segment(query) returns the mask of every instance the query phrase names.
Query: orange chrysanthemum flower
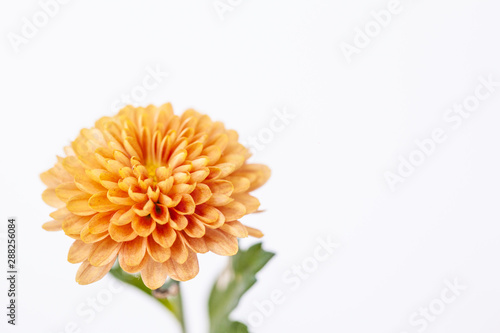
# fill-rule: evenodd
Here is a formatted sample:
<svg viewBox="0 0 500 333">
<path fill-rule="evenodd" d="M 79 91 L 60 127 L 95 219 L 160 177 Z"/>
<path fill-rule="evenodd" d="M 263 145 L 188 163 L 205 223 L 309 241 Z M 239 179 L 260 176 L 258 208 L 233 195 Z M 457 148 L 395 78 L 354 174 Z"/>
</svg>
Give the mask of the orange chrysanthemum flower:
<svg viewBox="0 0 500 333">
<path fill-rule="evenodd" d="M 113 117 L 103 117 L 95 123 L 95 128 L 83 129 L 80 134 L 65 151 L 67 157 L 59 157 L 55 166 L 41 175 L 41 179 L 48 187 L 42 195 L 45 202 L 58 209 L 50 215 L 54 220 L 44 224 L 44 229 L 51 231 L 62 230 L 75 240 L 69 251 L 68 262 L 81 263 L 75 279 L 79 284 L 89 284 L 102 278 L 110 269 L 117 258 L 122 269 L 129 273 L 140 273 L 145 284 L 153 290 L 162 286 L 168 276 L 175 280 L 184 281 L 194 278 L 199 272 L 197 253 L 211 252 L 230 257 L 238 252 L 237 237 L 262 237 L 262 232 L 241 224 L 238 219 L 257 210 L 261 203 L 248 193 L 264 184 L 270 176 L 270 169 L 263 165 L 246 163 L 251 154 L 238 140 L 238 134 L 233 130 L 227 130 L 221 122 L 214 122 L 207 116 L 189 109 L 180 116 L 174 115 L 170 103 L 160 107 L 150 106 L 143 108 L 126 107 Z"/>
</svg>

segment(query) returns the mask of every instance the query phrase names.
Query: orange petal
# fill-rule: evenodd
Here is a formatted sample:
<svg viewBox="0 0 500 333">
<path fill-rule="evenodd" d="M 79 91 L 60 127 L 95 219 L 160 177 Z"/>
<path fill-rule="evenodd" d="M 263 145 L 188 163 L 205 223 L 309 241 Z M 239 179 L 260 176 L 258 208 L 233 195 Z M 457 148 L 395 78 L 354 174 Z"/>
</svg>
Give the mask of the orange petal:
<svg viewBox="0 0 500 333">
<path fill-rule="evenodd" d="M 260 164 L 248 164 L 243 166 L 235 172 L 234 176 L 243 176 L 249 179 L 251 183 L 251 185 L 248 191 L 253 191 L 265 184 L 270 177 L 271 171 L 267 166 Z"/>
<path fill-rule="evenodd" d="M 211 180 L 213 181 L 208 181 L 204 184 L 208 185 L 212 193 L 224 194 L 225 195 L 230 196 L 232 193 L 234 189 L 233 183 L 227 180 Z"/>
<path fill-rule="evenodd" d="M 195 210 L 196 206 L 196 205 L 192 197 L 188 194 L 183 194 L 181 200 L 178 205 L 174 207 L 175 211 L 180 214 L 182 215 L 186 215 L 193 214 Z"/>
<path fill-rule="evenodd" d="M 108 273 L 112 266 L 113 266 L 114 262 L 110 262 L 109 264 L 103 266 L 97 267 L 91 265 L 88 261 L 84 261 L 80 266 L 77 272 L 76 277 L 76 282 L 82 285 L 87 285 L 91 283 L 95 282 L 101 279 Z"/>
<path fill-rule="evenodd" d="M 133 218 L 136 216 L 135 212 L 133 208 L 131 208 L 128 210 L 124 209 L 116 211 L 110 220 L 111 223 L 117 225 L 125 225 L 131 223 Z"/>
<path fill-rule="evenodd" d="M 200 142 L 195 142 L 193 143 L 192 143 L 186 147 L 186 150 L 188 154 L 187 157 L 188 160 L 192 160 L 199 156 L 201 153 L 203 149 L 203 144 Z"/>
<path fill-rule="evenodd" d="M 110 237 L 114 240 L 118 242 L 125 242 L 130 241 L 134 239 L 138 236 L 136 232 L 133 229 L 130 223 L 125 225 L 118 225 L 111 223 L 109 226 L 109 231 Z"/>
<path fill-rule="evenodd" d="M 259 200 L 255 197 L 254 197 L 247 193 L 240 193 L 232 195 L 232 198 L 241 203 L 246 207 L 246 214 L 250 214 L 258 210 L 260 204 Z"/>
<path fill-rule="evenodd" d="M 216 207 L 223 206 L 227 205 L 228 204 L 233 201 L 234 201 L 234 199 L 226 195 L 217 193 L 214 193 L 206 203 L 209 205 Z"/>
<path fill-rule="evenodd" d="M 188 259 L 182 264 L 177 263 L 175 260 L 171 259 L 167 260 L 164 264 L 167 268 L 168 274 L 171 278 L 180 281 L 185 281 L 189 280 L 193 278 L 198 274 L 199 270 L 199 266 L 197 256 L 193 251 L 189 251 Z"/>
<path fill-rule="evenodd" d="M 103 170 L 104 171 L 99 173 L 98 180 L 102 186 L 106 188 L 107 189 L 114 189 L 118 188 L 118 184 L 119 178 L 118 176 L 110 172 Z"/>
<path fill-rule="evenodd" d="M 230 221 L 232 222 L 227 222 L 223 224 L 219 229 L 227 233 L 236 237 L 243 238 L 248 237 L 248 231 L 242 223 L 238 221 Z"/>
<path fill-rule="evenodd" d="M 226 218 L 226 221 L 232 221 L 240 219 L 242 217 L 246 214 L 246 208 L 242 203 L 235 201 L 232 202 L 224 206 L 218 207 L 218 208 Z"/>
<path fill-rule="evenodd" d="M 83 175 L 85 174 L 85 170 L 81 163 L 76 156 L 68 156 L 67 158 L 66 156 L 62 162 L 62 164 L 65 170 L 74 177 L 78 175 Z"/>
<path fill-rule="evenodd" d="M 49 214 L 54 220 L 61 220 L 61 221 L 68 217 L 74 215 L 65 207 L 63 207 Z"/>
<path fill-rule="evenodd" d="M 132 220 L 132 221 L 131 225 L 134 230 L 139 236 L 146 237 L 150 235 L 156 227 L 156 223 L 151 217 L 147 216 L 143 217 L 139 216 L 135 216 Z"/>
<path fill-rule="evenodd" d="M 221 163 L 223 164 L 218 164 L 214 167 L 219 170 L 221 171 L 219 172 L 217 172 L 217 176 L 213 177 L 208 177 L 206 178 L 213 179 L 217 178 L 215 179 L 223 178 L 233 173 L 236 169 L 236 165 L 231 163 Z"/>
<path fill-rule="evenodd" d="M 156 242 L 152 236 L 148 236 L 147 250 L 152 259 L 158 262 L 162 263 L 169 259 L 171 255 L 171 253 L 170 248 L 165 248 L 160 245 Z"/>
<path fill-rule="evenodd" d="M 155 220 L 155 222 L 162 225 L 168 223 L 170 216 L 168 207 L 165 206 L 157 203 L 151 213 L 151 217 Z"/>
<path fill-rule="evenodd" d="M 61 182 L 61 180 L 52 173 L 51 174 L 50 170 L 43 172 L 40 176 L 40 178 L 45 185 L 50 188 L 54 188 L 58 186 Z"/>
<path fill-rule="evenodd" d="M 89 203 L 90 195 L 86 193 L 81 193 L 81 194 L 71 197 L 67 203 L 67 209 L 71 212 L 76 215 L 85 216 L 92 215 L 96 213 L 89 205 Z"/>
<path fill-rule="evenodd" d="M 104 213 L 98 213 L 91 218 L 89 222 L 89 229 L 90 233 L 95 234 L 103 233 L 103 232 L 107 231 L 110 224 L 110 220 L 113 214 L 113 212 L 108 212 Z"/>
<path fill-rule="evenodd" d="M 141 203 L 147 200 L 148 198 L 147 194 L 142 192 L 141 188 L 137 185 L 133 185 L 129 187 L 127 191 L 129 197 L 135 202 Z"/>
<path fill-rule="evenodd" d="M 82 191 L 83 191 L 92 195 L 99 192 L 104 191 L 106 191 L 105 190 L 104 186 L 103 188 L 100 183 L 96 182 L 90 178 L 85 174 L 86 175 L 80 175 L 76 176 L 74 182 L 77 187 Z"/>
<path fill-rule="evenodd" d="M 160 288 L 165 282 L 167 278 L 167 267 L 165 263 L 159 263 L 150 258 L 146 263 L 141 271 L 141 276 L 144 283 L 147 287 L 153 290 Z"/>
<path fill-rule="evenodd" d="M 107 237 L 107 238 L 97 243 L 95 248 L 89 259 L 90 264 L 94 266 L 102 266 L 114 262 L 122 244 L 123 243 L 115 242 L 111 237 Z"/>
<path fill-rule="evenodd" d="M 135 156 L 139 158 L 141 161 L 143 158 L 142 151 L 140 146 L 135 138 L 131 137 L 127 137 L 124 141 L 124 147 L 129 155 L 131 157 Z"/>
<path fill-rule="evenodd" d="M 140 264 L 144 257 L 146 252 L 147 243 L 147 239 L 143 237 L 138 237 L 133 240 L 123 243 L 120 252 L 120 256 L 122 256 L 123 261 L 126 265 L 131 266 L 136 266 Z"/>
<path fill-rule="evenodd" d="M 171 247 L 175 240 L 177 236 L 177 234 L 175 230 L 168 224 L 166 225 L 158 225 L 152 233 L 152 235 L 155 241 L 163 247 L 167 248 Z"/>
<path fill-rule="evenodd" d="M 206 148 L 205 148 L 202 153 L 202 154 L 207 156 L 209 160 L 209 165 L 214 165 L 219 159 L 222 153 L 222 151 L 219 147 L 215 146 L 211 146 Z"/>
<path fill-rule="evenodd" d="M 118 260 L 120 265 L 123 270 L 128 273 L 133 274 L 140 272 L 143 268 L 145 264 L 149 259 L 148 256 L 144 256 L 144 257 L 140 264 L 135 266 L 130 266 L 125 263 L 122 255 L 120 254 L 119 253 Z"/>
<path fill-rule="evenodd" d="M 183 183 L 179 184 L 173 185 L 170 192 L 172 193 L 183 194 L 188 194 L 192 192 L 195 188 L 197 186 L 194 184 L 190 184 Z"/>
<path fill-rule="evenodd" d="M 69 250 L 67 259 L 68 261 L 69 262 L 74 264 L 82 262 L 88 259 L 89 257 L 92 253 L 95 247 L 95 244 L 87 244 L 80 240 L 75 240 Z"/>
<path fill-rule="evenodd" d="M 226 177 L 226 180 L 230 181 L 233 185 L 234 188 L 233 193 L 239 193 L 247 191 L 250 187 L 250 182 L 247 178 L 239 176 L 231 176 L 233 175 Z"/>
<path fill-rule="evenodd" d="M 223 231 L 219 230 L 206 229 L 206 233 L 204 237 L 206 243 L 210 251 L 220 255 L 226 256 L 230 256 L 235 255 L 238 251 L 238 243 L 237 238 Z"/>
<path fill-rule="evenodd" d="M 185 216 L 178 213 L 174 210 L 173 209 L 170 213 L 170 219 L 169 223 L 171 226 L 173 228 L 177 230 L 181 230 L 185 228 L 187 226 L 188 222 L 187 218 Z"/>
<path fill-rule="evenodd" d="M 110 201 L 107 196 L 107 192 L 103 191 L 92 195 L 88 201 L 88 205 L 95 211 L 98 212 L 106 212 L 110 211 L 115 210 L 120 207 L 115 204 Z"/>
<path fill-rule="evenodd" d="M 184 232 L 189 236 L 194 238 L 198 238 L 202 237 L 205 233 L 205 226 L 202 221 L 201 221 L 194 216 L 192 215 L 188 215 L 190 216 L 187 216 L 188 221 L 188 225 L 184 228 Z"/>
<path fill-rule="evenodd" d="M 42 225 L 42 228 L 47 231 L 58 231 L 62 230 L 62 222 L 60 221 L 53 220 L 48 222 L 47 222 Z"/>
<path fill-rule="evenodd" d="M 183 237 L 185 241 L 189 248 L 198 253 L 205 253 L 209 251 L 208 247 L 206 244 L 205 240 L 202 238 L 194 238 L 187 236 L 189 235 L 184 234 Z"/>
<path fill-rule="evenodd" d="M 107 237 L 108 236 L 108 232 L 107 231 L 102 233 L 96 234 L 94 234 L 90 233 L 90 232 L 88 224 L 86 224 L 82 229 L 80 233 L 80 239 L 86 243 L 95 243 Z"/>
<path fill-rule="evenodd" d="M 247 226 L 244 227 L 247 229 L 249 236 L 251 236 L 257 238 L 262 238 L 264 235 L 260 230 Z"/>
<path fill-rule="evenodd" d="M 154 203 L 150 200 L 146 201 L 148 202 L 138 203 L 133 206 L 133 208 L 134 212 L 138 215 L 141 216 L 147 216 L 151 213 L 154 208 Z"/>
<path fill-rule="evenodd" d="M 187 156 L 187 154 L 186 150 L 181 150 L 173 156 L 172 155 L 168 163 L 170 168 L 174 169 L 184 163 L 185 160 Z"/>
<path fill-rule="evenodd" d="M 57 196 L 61 201 L 66 202 L 73 196 L 80 194 L 82 192 L 76 186 L 74 182 L 66 182 L 68 183 L 63 183 L 57 186 L 55 190 L 55 192 Z"/>
<path fill-rule="evenodd" d="M 114 188 L 107 191 L 107 197 L 110 202 L 116 205 L 131 206 L 135 204 L 136 202 L 129 196 L 128 192 L 125 192 L 118 188 Z"/>
<path fill-rule="evenodd" d="M 205 168 L 200 170 L 192 172 L 191 171 L 190 178 L 190 183 L 197 183 L 201 182 L 206 179 L 209 175 L 210 174 L 210 170 L 209 168 Z"/>
<path fill-rule="evenodd" d="M 238 169 L 242 166 L 246 159 L 244 155 L 238 154 L 229 154 L 221 157 L 218 162 L 219 163 L 225 164 L 226 163 L 234 165 L 234 169 Z"/>
<path fill-rule="evenodd" d="M 42 194 L 42 198 L 45 203 L 55 208 L 60 208 L 64 206 L 64 202 L 60 199 L 57 197 L 55 189 L 51 188 L 47 188 Z"/>
<path fill-rule="evenodd" d="M 178 235 L 176 238 L 175 242 L 173 244 L 170 248 L 171 254 L 172 259 L 176 261 L 177 263 L 181 264 L 185 262 L 187 260 L 188 256 L 188 248 L 181 237 Z"/>
<path fill-rule="evenodd" d="M 80 216 L 72 214 L 71 215 L 64 219 L 62 223 L 62 227 L 66 234 L 80 234 L 80 233 L 85 226 L 87 226 L 91 218 L 91 216 Z"/>
<path fill-rule="evenodd" d="M 219 218 L 220 212 L 219 210 L 209 205 L 203 204 L 202 205 L 198 205 L 196 208 L 196 213 L 193 215 L 203 222 L 208 223 L 212 223 L 216 222 Z"/>
<path fill-rule="evenodd" d="M 208 185 L 200 183 L 198 183 L 195 188 L 191 193 L 191 195 L 196 205 L 199 205 L 209 200 L 212 194 Z"/>
</svg>

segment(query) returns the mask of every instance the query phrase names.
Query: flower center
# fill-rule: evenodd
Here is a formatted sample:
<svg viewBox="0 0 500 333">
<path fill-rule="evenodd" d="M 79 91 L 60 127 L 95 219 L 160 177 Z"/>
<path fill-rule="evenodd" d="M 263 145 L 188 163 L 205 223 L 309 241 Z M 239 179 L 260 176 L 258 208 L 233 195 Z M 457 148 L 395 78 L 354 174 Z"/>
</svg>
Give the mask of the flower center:
<svg viewBox="0 0 500 333">
<path fill-rule="evenodd" d="M 153 182 L 157 182 L 156 171 L 156 170 L 159 166 L 158 164 L 154 163 L 147 163 L 146 166 L 147 171 L 149 176 L 155 181 Z"/>
</svg>

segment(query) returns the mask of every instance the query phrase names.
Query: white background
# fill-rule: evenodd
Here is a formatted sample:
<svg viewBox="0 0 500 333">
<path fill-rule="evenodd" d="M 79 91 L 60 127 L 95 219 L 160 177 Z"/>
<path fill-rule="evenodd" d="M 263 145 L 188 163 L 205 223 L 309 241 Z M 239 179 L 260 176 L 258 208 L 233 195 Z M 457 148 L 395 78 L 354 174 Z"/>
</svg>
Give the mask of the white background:
<svg viewBox="0 0 500 333">
<path fill-rule="evenodd" d="M 401 0 L 401 11 L 348 63 L 340 48 L 342 42 L 353 44 L 357 29 L 374 20 L 369 12 L 387 8 L 389 1 L 291 1 L 233 0 L 233 10 L 220 17 L 211 1 L 70 1 L 16 52 L 8 36 L 21 35 L 25 16 L 29 21 L 42 10 L 37 0 L 0 2 L 0 86 L 1 90 L 0 169 L 1 232 L 6 233 L 6 217 L 15 215 L 19 221 L 18 327 L 6 325 L 6 279 L 0 278 L 1 332 L 64 332 L 69 322 L 77 325 L 79 332 L 179 332 L 177 324 L 160 306 L 130 287 L 118 294 L 91 319 L 77 314 L 76 309 L 108 288 L 110 276 L 90 286 L 80 286 L 73 281 L 77 267 L 65 261 L 71 240 L 62 233 L 48 233 L 40 228 L 52 210 L 40 200 L 44 187 L 37 175 L 54 165 L 55 158 L 83 127 L 89 127 L 101 116 L 114 114 L 113 103 L 139 86 L 151 67 L 170 73 L 137 104 L 172 102 L 177 114 L 191 107 L 239 131 L 243 139 L 264 133 L 274 117 L 274 108 L 285 109 L 297 116 L 251 159 L 271 166 L 274 176 L 257 194 L 266 212 L 242 220 L 265 231 L 264 247 L 278 253 L 262 272 L 255 287 L 243 298 L 233 317 L 247 323 L 276 288 L 284 292 L 284 302 L 269 309 L 252 332 L 412 333 L 423 327 L 410 324 L 410 317 L 421 308 L 439 305 L 448 280 L 468 287 L 427 326 L 424 332 L 498 332 L 500 328 L 500 209 L 500 130 L 500 86 L 456 130 L 442 118 L 449 108 L 473 95 L 481 76 L 500 81 L 499 1 L 462 1 Z M 226 260 L 215 255 L 202 255 L 200 275 L 183 285 L 190 333 L 207 332 L 206 302 L 211 284 Z M 399 154 L 407 158 L 417 147 L 414 141 L 429 138 L 434 128 L 443 128 L 448 138 L 392 193 L 383 175 L 398 170 Z M 321 262 L 297 288 L 282 278 L 295 265 L 312 262 L 319 238 L 331 238 L 341 245 L 326 261 Z M 1 270 L 5 272 L 5 238 L 1 240 Z"/>
</svg>

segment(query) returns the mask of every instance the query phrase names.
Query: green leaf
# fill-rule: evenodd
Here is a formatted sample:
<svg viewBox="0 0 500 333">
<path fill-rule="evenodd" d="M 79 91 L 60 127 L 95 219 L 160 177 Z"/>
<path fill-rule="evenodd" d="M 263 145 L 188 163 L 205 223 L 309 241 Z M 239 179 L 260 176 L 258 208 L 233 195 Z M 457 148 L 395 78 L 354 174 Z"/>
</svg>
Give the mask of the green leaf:
<svg viewBox="0 0 500 333">
<path fill-rule="evenodd" d="M 140 276 L 133 275 L 128 273 L 124 272 L 118 264 L 115 264 L 109 272 L 116 278 L 122 281 L 137 288 L 145 293 L 160 303 L 173 314 L 180 324 L 183 332 L 185 332 L 185 325 L 183 313 L 181 292 L 180 285 L 178 281 L 171 280 L 167 280 L 165 284 L 156 291 L 168 290 L 173 284 L 177 284 L 179 289 L 177 296 L 171 296 L 167 298 L 158 298 L 153 295 L 153 291 L 146 286 L 143 282 Z"/>
<path fill-rule="evenodd" d="M 221 274 L 214 285 L 212 289 L 209 301 L 210 333 L 249 333 L 247 326 L 241 322 L 231 321 L 229 317 L 231 313 L 237 306 L 242 296 L 257 282 L 256 275 L 268 262 L 275 254 L 262 249 L 262 243 L 257 243 L 245 251 L 241 250 L 234 256 L 230 257 L 229 265 Z"/>
</svg>

